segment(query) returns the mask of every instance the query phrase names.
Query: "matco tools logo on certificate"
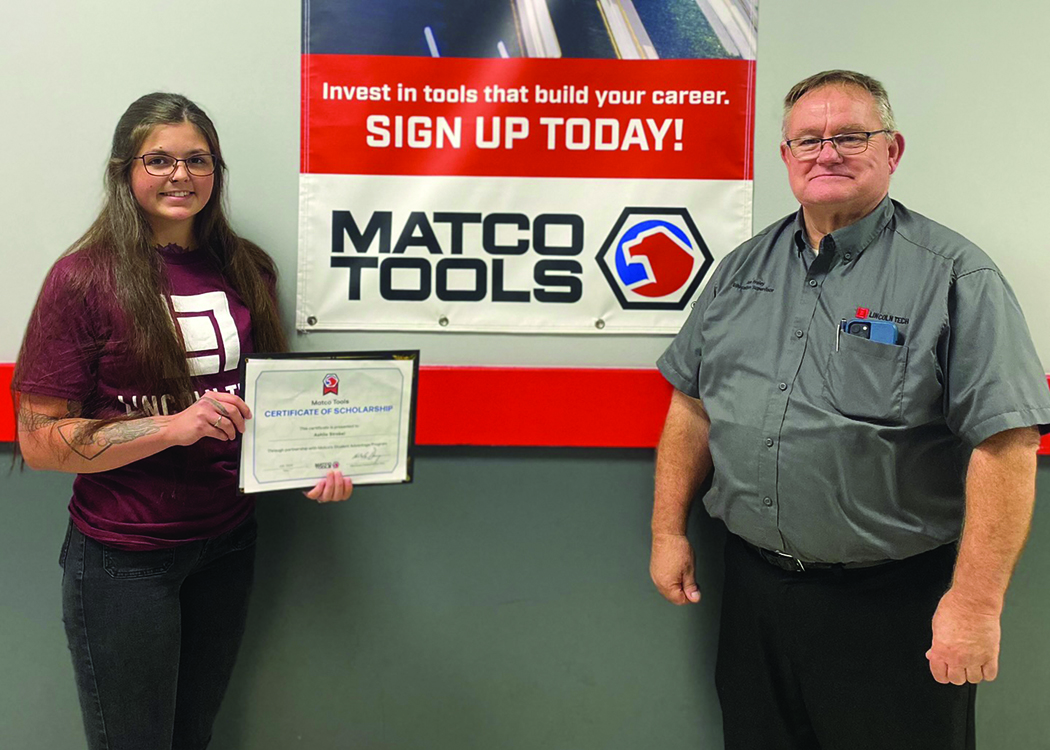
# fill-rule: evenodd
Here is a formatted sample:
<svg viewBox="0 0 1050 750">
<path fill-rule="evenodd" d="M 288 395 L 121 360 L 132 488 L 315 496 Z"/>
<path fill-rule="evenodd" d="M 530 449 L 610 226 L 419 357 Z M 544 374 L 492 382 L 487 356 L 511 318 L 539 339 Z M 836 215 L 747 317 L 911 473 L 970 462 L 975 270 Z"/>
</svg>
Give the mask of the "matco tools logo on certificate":
<svg viewBox="0 0 1050 750">
<path fill-rule="evenodd" d="M 625 208 L 596 256 L 599 266 L 623 309 L 628 310 L 682 310 L 688 304 L 713 262 L 712 256 L 687 210 L 683 208 Z"/>
<path fill-rule="evenodd" d="M 330 373 L 325 376 L 323 380 L 323 388 L 322 395 L 333 394 L 338 395 L 339 389 L 339 379 L 337 375 Z"/>
</svg>

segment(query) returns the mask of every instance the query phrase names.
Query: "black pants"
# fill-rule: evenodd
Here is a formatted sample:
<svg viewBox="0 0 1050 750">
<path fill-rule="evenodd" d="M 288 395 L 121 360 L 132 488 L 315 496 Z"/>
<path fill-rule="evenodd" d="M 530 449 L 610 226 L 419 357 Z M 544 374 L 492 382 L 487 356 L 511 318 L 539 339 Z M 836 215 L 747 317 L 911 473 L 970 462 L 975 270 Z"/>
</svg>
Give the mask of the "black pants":
<svg viewBox="0 0 1050 750">
<path fill-rule="evenodd" d="M 113 549 L 83 535 L 71 525 L 62 554 L 64 622 L 75 671 L 89 749 L 94 750 L 203 750 L 209 743 L 213 724 L 228 683 L 244 630 L 254 567 L 256 521 L 252 517 L 235 529 L 216 538 L 188 543 L 173 549 L 132 552 Z"/>
<path fill-rule="evenodd" d="M 925 654 L 931 643 L 931 619 L 940 598 L 950 584 L 956 551 L 952 544 L 908 559 L 868 568 L 788 572 L 772 566 L 736 536 L 728 535 L 725 555 L 726 575 L 716 676 L 723 717 L 726 750 L 973 750 L 975 685 L 941 685 L 931 676 Z"/>
</svg>

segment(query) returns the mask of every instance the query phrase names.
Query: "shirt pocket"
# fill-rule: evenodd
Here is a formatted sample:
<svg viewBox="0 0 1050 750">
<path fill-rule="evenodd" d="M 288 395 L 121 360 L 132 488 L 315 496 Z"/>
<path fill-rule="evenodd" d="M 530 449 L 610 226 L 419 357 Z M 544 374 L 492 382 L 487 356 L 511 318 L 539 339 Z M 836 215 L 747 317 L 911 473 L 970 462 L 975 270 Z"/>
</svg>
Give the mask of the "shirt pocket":
<svg viewBox="0 0 1050 750">
<path fill-rule="evenodd" d="M 839 337 L 837 348 L 830 353 L 825 371 L 824 397 L 833 409 L 844 416 L 861 420 L 899 424 L 902 418 L 903 394 L 909 351 L 906 346 L 885 344 L 842 333 Z"/>
</svg>

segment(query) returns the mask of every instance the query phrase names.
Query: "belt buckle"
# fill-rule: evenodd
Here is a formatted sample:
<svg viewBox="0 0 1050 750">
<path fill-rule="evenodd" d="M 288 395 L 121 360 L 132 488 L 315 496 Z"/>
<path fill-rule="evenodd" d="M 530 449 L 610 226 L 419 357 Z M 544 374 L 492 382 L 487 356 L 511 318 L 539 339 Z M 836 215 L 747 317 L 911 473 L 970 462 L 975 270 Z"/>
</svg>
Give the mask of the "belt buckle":
<svg viewBox="0 0 1050 750">
<path fill-rule="evenodd" d="M 801 560 L 789 554 L 778 550 L 774 550 L 773 554 L 785 561 L 791 561 L 795 567 L 795 572 L 805 573 L 806 570 Z"/>
</svg>

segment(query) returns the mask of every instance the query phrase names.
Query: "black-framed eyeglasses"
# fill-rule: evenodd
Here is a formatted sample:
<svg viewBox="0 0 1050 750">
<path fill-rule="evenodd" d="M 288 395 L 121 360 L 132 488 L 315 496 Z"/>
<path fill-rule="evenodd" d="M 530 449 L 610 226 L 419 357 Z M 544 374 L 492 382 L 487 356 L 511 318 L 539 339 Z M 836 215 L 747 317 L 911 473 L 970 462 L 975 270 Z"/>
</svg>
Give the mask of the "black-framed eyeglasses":
<svg viewBox="0 0 1050 750">
<path fill-rule="evenodd" d="M 881 129 L 882 130 L 845 133 L 827 138 L 820 138 L 813 136 L 805 136 L 785 141 L 792 155 L 798 160 L 812 160 L 817 158 L 821 151 L 824 143 L 831 143 L 838 153 L 842 155 L 856 155 L 867 150 L 871 137 L 877 134 L 891 134 L 893 130 Z"/>
<path fill-rule="evenodd" d="M 142 160 L 146 172 L 155 176 L 171 176 L 177 168 L 178 163 L 184 163 L 189 174 L 198 177 L 208 176 L 214 173 L 216 168 L 218 159 L 216 155 L 208 153 L 195 154 L 183 159 L 179 159 L 164 153 L 147 153 L 141 156 L 133 157 L 133 160 Z"/>
</svg>

